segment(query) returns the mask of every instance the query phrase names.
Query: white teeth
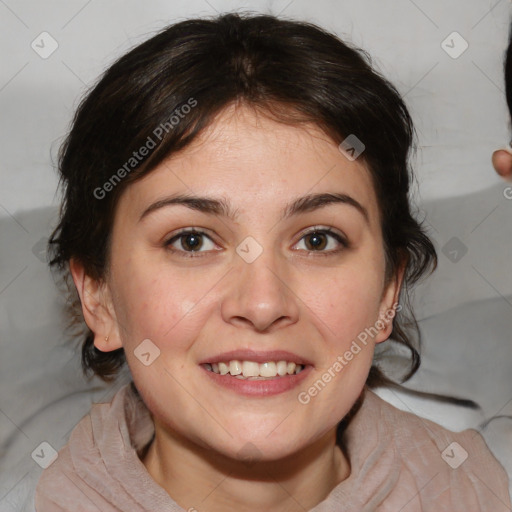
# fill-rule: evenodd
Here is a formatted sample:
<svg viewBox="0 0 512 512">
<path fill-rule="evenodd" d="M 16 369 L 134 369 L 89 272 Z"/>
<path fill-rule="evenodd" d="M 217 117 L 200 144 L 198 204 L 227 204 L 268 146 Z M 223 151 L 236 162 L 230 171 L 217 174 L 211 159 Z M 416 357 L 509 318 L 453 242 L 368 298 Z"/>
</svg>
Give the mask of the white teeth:
<svg viewBox="0 0 512 512">
<path fill-rule="evenodd" d="M 258 363 L 250 361 L 243 361 L 242 365 L 243 371 L 243 376 L 247 378 L 248 377 L 256 377 L 260 375 L 260 366 Z"/>
<path fill-rule="evenodd" d="M 234 376 L 239 375 L 242 373 L 242 365 L 239 361 L 235 360 L 229 362 L 229 373 Z"/>
<path fill-rule="evenodd" d="M 268 362 L 259 365 L 259 375 L 263 377 L 275 377 L 277 374 L 277 370 L 276 363 L 274 362 Z"/>
<path fill-rule="evenodd" d="M 297 366 L 296 364 L 292 362 L 288 362 L 287 367 L 287 373 L 291 375 L 295 373 L 296 366 Z"/>
<path fill-rule="evenodd" d="M 274 378 L 278 376 L 282 377 L 288 375 L 298 374 L 304 369 L 304 365 L 288 362 L 283 360 L 275 362 L 271 361 L 260 364 L 252 361 L 245 361 L 234 360 L 226 362 L 210 363 L 205 364 L 206 369 L 218 374 L 223 375 L 229 374 L 240 379 L 269 378 Z"/>
<path fill-rule="evenodd" d="M 279 361 L 277 364 L 277 371 L 278 375 L 283 376 L 287 374 L 287 362 L 285 361 Z"/>
</svg>

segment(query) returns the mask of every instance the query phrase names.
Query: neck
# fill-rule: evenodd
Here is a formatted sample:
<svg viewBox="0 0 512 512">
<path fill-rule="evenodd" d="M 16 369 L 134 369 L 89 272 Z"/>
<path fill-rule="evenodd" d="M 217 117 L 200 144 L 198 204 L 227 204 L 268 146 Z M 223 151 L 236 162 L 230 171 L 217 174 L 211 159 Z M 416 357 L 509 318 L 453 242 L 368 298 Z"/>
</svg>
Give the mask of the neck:
<svg viewBox="0 0 512 512">
<path fill-rule="evenodd" d="M 270 512 L 303 512 L 312 508 L 325 499 L 334 487 L 350 475 L 349 462 L 341 449 L 336 443 L 336 431 L 333 429 L 304 449 L 279 460 L 267 461 L 241 461 L 222 456 L 216 452 L 207 450 L 164 428 L 155 420 L 155 438 L 141 461 L 153 478 L 185 510 L 206 509 L 210 512 L 219 512 L 234 508 L 240 512 L 250 512 L 262 510 Z"/>
</svg>

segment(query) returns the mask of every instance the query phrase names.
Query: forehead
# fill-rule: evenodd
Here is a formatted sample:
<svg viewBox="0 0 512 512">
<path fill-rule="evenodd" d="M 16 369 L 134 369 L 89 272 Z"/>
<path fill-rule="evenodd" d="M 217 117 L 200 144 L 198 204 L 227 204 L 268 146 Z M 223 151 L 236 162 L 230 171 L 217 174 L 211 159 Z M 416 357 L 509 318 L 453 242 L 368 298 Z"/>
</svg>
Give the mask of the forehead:
<svg viewBox="0 0 512 512">
<path fill-rule="evenodd" d="M 232 106 L 223 110 L 207 128 L 189 145 L 179 152 L 172 155 L 141 179 L 131 184 L 124 193 L 121 201 L 133 210 L 142 208 L 147 202 L 156 200 L 170 193 L 188 193 L 226 198 L 236 206 L 250 202 L 253 208 L 265 211 L 279 203 L 287 202 L 289 198 L 309 193 L 328 192 L 338 192 L 350 195 L 365 205 L 371 219 L 379 219 L 379 213 L 371 176 L 364 162 L 360 159 L 351 162 L 339 149 L 336 143 L 316 125 L 310 123 L 296 124 L 284 124 L 246 106 Z"/>
</svg>

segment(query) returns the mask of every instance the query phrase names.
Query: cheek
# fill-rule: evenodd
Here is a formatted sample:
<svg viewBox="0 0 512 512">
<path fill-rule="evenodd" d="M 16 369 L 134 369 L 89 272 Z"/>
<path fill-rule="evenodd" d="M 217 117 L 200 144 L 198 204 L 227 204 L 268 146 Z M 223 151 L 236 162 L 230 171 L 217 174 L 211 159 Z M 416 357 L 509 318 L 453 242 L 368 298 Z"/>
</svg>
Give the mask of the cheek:
<svg viewBox="0 0 512 512">
<path fill-rule="evenodd" d="M 347 267 L 346 271 L 331 274 L 323 280 L 316 280 L 317 285 L 309 287 L 309 298 L 307 302 L 308 306 L 324 326 L 323 330 L 327 339 L 333 340 L 337 343 L 349 343 L 364 329 L 373 325 L 378 318 L 380 306 L 380 296 L 382 289 L 383 275 L 376 270 L 367 267 L 356 270 Z M 320 281 L 325 284 L 319 285 Z"/>
<path fill-rule="evenodd" d="M 124 270 L 114 276 L 113 287 L 117 291 L 115 303 L 116 314 L 122 334 L 123 345 L 128 348 L 133 348 L 146 338 L 162 349 L 167 342 L 172 341 L 173 351 L 178 351 L 186 346 L 200 328 L 212 305 L 204 295 L 212 286 L 209 279 L 191 279 L 186 272 L 170 272 L 169 268 L 156 267 L 149 263 L 138 264 L 132 259 L 117 267 Z"/>
</svg>

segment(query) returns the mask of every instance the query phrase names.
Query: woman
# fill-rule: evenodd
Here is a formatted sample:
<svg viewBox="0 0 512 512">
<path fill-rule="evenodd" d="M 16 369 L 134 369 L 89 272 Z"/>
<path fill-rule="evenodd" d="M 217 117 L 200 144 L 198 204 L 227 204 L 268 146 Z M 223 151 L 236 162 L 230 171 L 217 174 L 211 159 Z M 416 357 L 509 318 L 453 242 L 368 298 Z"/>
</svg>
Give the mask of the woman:
<svg viewBox="0 0 512 512">
<path fill-rule="evenodd" d="M 509 510 L 506 474 L 476 431 L 452 433 L 435 424 L 395 409 L 368 389 L 389 382 L 374 361 L 375 346 L 390 338 L 411 350 L 411 375 L 420 361 L 401 301 L 407 304 L 407 288 L 436 265 L 436 252 L 410 210 L 408 159 L 413 130 L 408 111 L 395 89 L 372 69 L 362 54 L 316 26 L 271 17 L 228 14 L 209 20 L 191 20 L 173 25 L 119 59 L 81 103 L 59 161 L 65 193 L 60 222 L 51 239 L 52 264 L 73 278 L 87 329 L 82 350 L 84 368 L 110 380 L 126 361 L 134 381 L 117 393 L 111 404 L 97 404 L 79 424 L 53 464 L 43 473 L 36 492 L 36 510 L 216 511 L 441 510 Z"/>
</svg>

